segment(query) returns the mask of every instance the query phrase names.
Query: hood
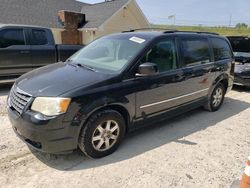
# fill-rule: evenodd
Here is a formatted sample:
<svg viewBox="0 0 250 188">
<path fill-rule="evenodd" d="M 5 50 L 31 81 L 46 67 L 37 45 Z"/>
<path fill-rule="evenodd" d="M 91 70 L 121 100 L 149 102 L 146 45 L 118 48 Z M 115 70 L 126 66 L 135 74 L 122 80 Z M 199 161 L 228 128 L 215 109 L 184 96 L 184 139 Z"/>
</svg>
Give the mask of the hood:
<svg viewBox="0 0 250 188">
<path fill-rule="evenodd" d="M 112 77 L 112 75 L 106 74 L 99 72 L 97 72 L 80 67 L 74 66 L 70 64 L 66 63 L 56 63 L 51 65 L 40 68 L 25 74 L 18 79 L 15 84 L 20 89 L 33 96 L 33 97 L 44 96 L 51 97 L 58 96 L 66 92 L 79 87 L 86 87 L 92 84 L 100 82 L 104 80 Z"/>
</svg>

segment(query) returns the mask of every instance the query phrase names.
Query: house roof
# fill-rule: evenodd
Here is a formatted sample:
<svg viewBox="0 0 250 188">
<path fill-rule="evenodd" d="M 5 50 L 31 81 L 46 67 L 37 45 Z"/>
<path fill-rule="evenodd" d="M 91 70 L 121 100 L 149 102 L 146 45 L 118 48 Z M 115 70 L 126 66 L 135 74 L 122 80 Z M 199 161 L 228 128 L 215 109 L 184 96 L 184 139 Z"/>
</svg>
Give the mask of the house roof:
<svg viewBox="0 0 250 188">
<path fill-rule="evenodd" d="M 91 4 L 83 6 L 81 12 L 84 14 L 86 14 L 86 19 L 87 23 L 82 27 L 85 28 L 97 28 L 100 26 L 114 14 L 119 10 L 126 4 L 131 0 L 114 0 L 112 1 L 105 2 L 94 4 L 91 5 Z"/>
<path fill-rule="evenodd" d="M 80 12 L 86 15 L 86 23 L 82 28 L 97 28 L 100 26 L 125 5 L 132 0 L 112 0 L 105 2 L 94 4 L 90 4 L 84 3 L 74 0 L 0 0 L 1 5 L 0 8 L 0 23 L 7 24 L 16 24 L 31 25 L 35 25 L 52 28 L 64 28 L 58 21 L 58 10 L 66 10 L 76 12 Z"/>
<path fill-rule="evenodd" d="M 63 28 L 58 21 L 58 10 L 67 10 L 77 12 L 81 12 L 82 6 L 89 4 L 79 2 L 74 0 L 0 0 L 1 5 L 0 8 L 0 23 L 11 24 L 37 25 L 46 27 L 55 28 Z"/>
</svg>

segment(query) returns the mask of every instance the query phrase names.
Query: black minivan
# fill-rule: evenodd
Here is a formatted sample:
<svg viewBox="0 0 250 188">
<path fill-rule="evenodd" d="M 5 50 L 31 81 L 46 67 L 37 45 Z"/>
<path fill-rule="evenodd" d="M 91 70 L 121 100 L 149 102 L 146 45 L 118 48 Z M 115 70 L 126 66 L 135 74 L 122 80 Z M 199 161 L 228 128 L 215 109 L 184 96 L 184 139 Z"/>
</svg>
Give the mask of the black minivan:
<svg viewBox="0 0 250 188">
<path fill-rule="evenodd" d="M 88 156 L 94 158 L 99 158 L 110 154 L 116 150 L 127 132 L 152 122 L 168 118 L 198 107 L 203 106 L 210 111 L 217 111 L 222 105 L 225 93 L 233 88 L 234 58 L 230 44 L 227 39 L 216 34 L 173 31 L 161 32 L 132 32 L 132 31 L 106 36 L 96 40 L 75 54 L 65 62 L 61 62 L 38 69 L 21 76 L 14 84 L 8 97 L 7 105 L 9 117 L 16 134 L 31 147 L 46 153 L 67 153 L 78 148 Z"/>
</svg>

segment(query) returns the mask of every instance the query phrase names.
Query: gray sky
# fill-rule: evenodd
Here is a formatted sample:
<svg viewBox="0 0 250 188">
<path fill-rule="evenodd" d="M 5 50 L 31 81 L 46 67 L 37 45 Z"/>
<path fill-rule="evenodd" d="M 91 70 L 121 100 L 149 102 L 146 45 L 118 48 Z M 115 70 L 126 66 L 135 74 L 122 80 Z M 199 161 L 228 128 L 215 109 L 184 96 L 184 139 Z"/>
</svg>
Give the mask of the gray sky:
<svg viewBox="0 0 250 188">
<path fill-rule="evenodd" d="M 227 26 L 230 24 L 230 16 L 231 18 L 231 25 L 233 26 L 240 22 L 244 22 L 250 25 L 250 0 L 136 0 L 147 17 L 151 23 L 168 24 L 172 24 L 174 21 L 174 19 L 168 19 L 168 16 L 172 15 L 176 15 L 176 25 L 200 25 L 216 26 L 220 25 Z M 104 0 L 80 0 L 80 1 L 90 3 L 94 3 L 101 2 Z"/>
</svg>

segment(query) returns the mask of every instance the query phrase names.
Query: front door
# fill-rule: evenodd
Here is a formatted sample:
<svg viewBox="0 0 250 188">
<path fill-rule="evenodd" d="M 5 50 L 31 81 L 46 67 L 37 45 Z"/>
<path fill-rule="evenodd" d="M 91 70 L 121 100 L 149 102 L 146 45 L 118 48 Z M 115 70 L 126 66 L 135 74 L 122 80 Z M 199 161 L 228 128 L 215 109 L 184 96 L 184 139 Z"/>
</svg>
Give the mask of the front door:
<svg viewBox="0 0 250 188">
<path fill-rule="evenodd" d="M 22 74 L 31 70 L 32 70 L 31 56 L 30 51 L 30 46 L 26 45 L 25 34 L 23 29 L 17 28 L 7 28 L 0 31 L 0 76 L 3 77 L 18 76 Z"/>
<path fill-rule="evenodd" d="M 140 64 L 147 62 L 149 62 L 157 64 L 159 71 L 158 75 L 148 76 L 140 78 L 139 90 L 136 94 L 136 114 L 137 118 L 150 115 L 157 112 L 176 106 L 183 102 L 183 99 L 178 100 L 177 97 L 182 95 L 186 92 L 183 89 L 184 80 L 184 76 L 183 71 L 180 66 L 177 54 L 176 38 L 170 39 L 163 39 L 156 44 L 145 56 L 141 61 Z"/>
</svg>

